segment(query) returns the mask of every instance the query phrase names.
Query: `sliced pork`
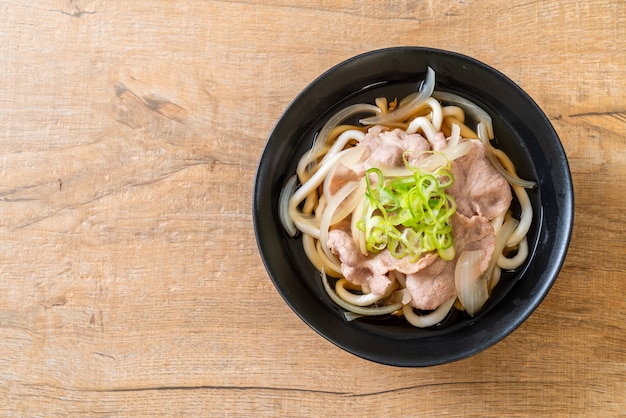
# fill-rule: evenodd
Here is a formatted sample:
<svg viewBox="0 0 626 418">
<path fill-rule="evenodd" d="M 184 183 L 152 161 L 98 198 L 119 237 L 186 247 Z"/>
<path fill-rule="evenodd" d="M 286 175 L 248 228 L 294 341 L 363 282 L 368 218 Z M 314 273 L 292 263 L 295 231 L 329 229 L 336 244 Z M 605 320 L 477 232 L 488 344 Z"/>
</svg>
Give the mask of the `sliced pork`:
<svg viewBox="0 0 626 418">
<path fill-rule="evenodd" d="M 479 250 L 483 252 L 480 265 L 480 272 L 485 271 L 495 247 L 495 236 L 492 224 L 485 218 L 481 216 L 474 216 L 469 218 L 457 213 L 451 217 L 454 245 L 457 253 L 453 260 L 445 260 L 438 258 L 425 268 L 406 276 L 406 287 L 411 297 L 411 305 L 416 308 L 424 310 L 433 310 L 449 299 L 457 295 L 455 284 L 455 268 L 457 259 L 463 251 L 470 251 Z"/>
<path fill-rule="evenodd" d="M 455 198 L 457 205 L 457 212 L 469 217 L 476 215 L 485 216 L 489 221 L 499 215 L 509 207 L 512 199 L 512 194 L 508 183 L 493 167 L 485 156 L 484 146 L 480 141 L 471 140 L 472 148 L 466 156 L 459 158 L 451 163 L 451 171 L 455 180 L 447 192 Z"/>
<path fill-rule="evenodd" d="M 356 165 L 349 167 L 339 163 L 333 170 L 328 183 L 328 192 L 332 195 L 349 181 L 355 181 L 361 178 L 368 169 L 376 167 L 404 167 L 403 154 L 408 151 L 407 156 L 409 163 L 413 164 L 422 157 L 422 152 L 430 149 L 430 144 L 421 134 L 407 134 L 404 130 L 398 129 L 390 131 L 386 130 L 381 126 L 373 126 L 368 132 L 359 145 L 365 147 L 362 157 Z"/>
<path fill-rule="evenodd" d="M 384 294 L 391 281 L 388 277 L 388 273 L 393 270 L 406 274 L 414 273 L 426 267 L 439 258 L 436 254 L 427 254 L 414 263 L 405 258 L 396 258 L 386 249 L 378 253 L 366 256 L 362 254 L 353 239 L 347 223 L 342 223 L 329 232 L 328 246 L 341 262 L 341 272 L 346 279 L 354 284 L 367 285 L 373 294 L 380 295 Z"/>
<path fill-rule="evenodd" d="M 430 144 L 424 137 L 419 134 L 407 134 L 404 130 L 396 129 L 389 131 L 385 131 L 381 126 L 375 126 L 370 129 L 364 139 L 360 142 L 367 147 L 362 157 L 363 168 L 363 172 L 370 168 L 377 167 L 404 167 L 403 155 L 405 151 L 411 151 L 408 155 L 409 159 L 413 158 L 424 151 L 430 150 Z"/>
</svg>

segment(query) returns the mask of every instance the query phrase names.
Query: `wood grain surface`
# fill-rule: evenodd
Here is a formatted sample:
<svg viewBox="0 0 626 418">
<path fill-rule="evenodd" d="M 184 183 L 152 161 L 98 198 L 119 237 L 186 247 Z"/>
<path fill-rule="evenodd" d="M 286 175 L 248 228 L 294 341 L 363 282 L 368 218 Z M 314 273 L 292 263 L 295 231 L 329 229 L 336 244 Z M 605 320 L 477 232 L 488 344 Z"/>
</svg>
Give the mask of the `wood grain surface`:
<svg viewBox="0 0 626 418">
<path fill-rule="evenodd" d="M 622 1 L 377 1 L 373 0 L 165 1 L 50 0 L 34 2 L 7 0 L 0 3 L 0 301 L 0 413 L 5 416 L 522 416 L 623 416 L 626 410 L 626 214 L 626 53 L 626 3 Z M 251 201 L 256 166 L 266 139 L 280 114 L 301 89 L 328 68 L 360 52 L 397 45 L 429 46 L 465 53 L 501 70 L 530 94 L 550 118 L 569 157 L 576 197 L 576 220 L 570 250 L 558 280 L 540 308 L 512 335 L 483 353 L 452 364 L 422 369 L 394 368 L 371 363 L 344 352 L 317 335 L 290 310 L 274 288 L 258 256 L 252 224 Z"/>
</svg>

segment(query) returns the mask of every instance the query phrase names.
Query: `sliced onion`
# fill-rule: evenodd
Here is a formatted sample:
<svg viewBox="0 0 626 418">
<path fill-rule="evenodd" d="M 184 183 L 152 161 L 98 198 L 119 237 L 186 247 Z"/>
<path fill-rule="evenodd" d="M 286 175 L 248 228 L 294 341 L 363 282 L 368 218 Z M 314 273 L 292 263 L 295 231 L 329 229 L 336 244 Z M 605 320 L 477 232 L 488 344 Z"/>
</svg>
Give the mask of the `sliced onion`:
<svg viewBox="0 0 626 418">
<path fill-rule="evenodd" d="M 471 141 L 465 141 L 454 145 L 449 145 L 448 147 L 441 151 L 446 157 L 449 161 L 453 161 L 464 156 L 468 154 L 472 147 Z"/>
<path fill-rule="evenodd" d="M 345 108 L 334 114 L 332 118 L 327 121 L 320 131 L 315 140 L 310 152 L 312 154 L 318 154 L 319 150 L 326 146 L 326 144 L 329 135 L 334 128 L 347 119 L 364 113 L 374 113 L 378 115 L 381 115 L 381 110 L 376 106 L 368 104 L 355 104 Z"/>
<path fill-rule="evenodd" d="M 353 139 L 358 142 L 362 141 L 365 136 L 364 132 L 354 129 L 350 129 L 340 134 L 336 141 L 335 141 L 321 161 L 322 164 L 331 157 L 342 150 L 349 141 Z"/>
<path fill-rule="evenodd" d="M 344 199 L 335 212 L 331 220 L 331 225 L 333 225 L 344 219 L 349 215 L 353 213 L 360 202 L 362 206 L 363 200 L 367 186 L 364 177 L 359 182 L 358 186 L 348 197 Z"/>
<path fill-rule="evenodd" d="M 489 298 L 488 281 L 483 278 L 481 266 L 481 261 L 485 254 L 484 250 L 476 250 L 474 251 L 466 251 L 462 252 L 457 261 L 455 269 L 455 284 L 459 299 L 466 312 L 471 316 L 475 315 Z"/>
<path fill-rule="evenodd" d="M 317 162 L 319 158 L 323 156 L 327 151 L 327 147 L 321 147 L 314 152 L 310 151 L 302 155 L 300 159 L 296 168 L 296 172 L 298 176 L 301 183 L 305 183 L 313 175 L 315 170 L 318 166 Z"/>
<path fill-rule="evenodd" d="M 483 144 L 485 149 L 485 154 L 491 164 L 511 185 L 515 185 L 527 188 L 532 188 L 536 186 L 536 182 L 521 179 L 515 175 L 508 172 L 502 165 L 496 156 L 494 155 L 493 150 L 489 141 L 488 132 L 488 127 L 481 121 L 477 126 L 477 133 L 480 140 Z"/>
<path fill-rule="evenodd" d="M 364 147 L 352 147 L 354 148 L 349 148 L 343 151 L 345 155 L 334 163 L 334 167 L 329 171 L 322 183 L 323 184 L 322 191 L 323 191 L 322 195 L 329 201 L 332 197 L 330 191 L 330 184 L 333 179 L 334 170 L 336 170 L 338 166 L 342 165 L 347 168 L 350 169 L 355 166 L 361 157 L 364 151 Z"/>
<path fill-rule="evenodd" d="M 490 221 L 491 224 L 494 229 L 494 233 L 497 234 L 499 230 L 502 226 L 504 222 L 505 218 L 508 209 L 504 209 L 502 213 L 497 216 Z"/>
<path fill-rule="evenodd" d="M 298 179 L 296 175 L 293 175 L 287 182 L 281 191 L 279 198 L 279 218 L 281 223 L 283 227 L 289 235 L 289 236 L 293 237 L 297 234 L 297 230 L 295 225 L 289 214 L 289 201 L 293 194 L 294 194 L 297 187 L 297 181 Z"/>
<path fill-rule="evenodd" d="M 330 159 L 320 166 L 313 176 L 294 193 L 290 200 L 290 211 L 292 211 L 305 199 L 307 195 L 315 190 L 323 181 L 332 168 L 343 158 L 347 158 L 351 161 L 360 158 L 363 152 L 363 147 L 354 147 L 339 152 L 331 157 Z"/>
<path fill-rule="evenodd" d="M 513 246 L 519 244 L 526 236 L 531 225 L 533 217 L 533 209 L 527 192 L 523 186 L 512 185 L 512 188 L 520 204 L 521 213 L 518 226 L 516 230 L 509 239 L 506 246 Z M 516 175 L 515 167 L 509 157 L 502 151 L 498 149 L 493 149 L 494 154 L 500 161 L 505 169 L 513 175 Z"/>
<path fill-rule="evenodd" d="M 366 195 L 362 195 L 360 200 L 357 204 L 351 218 L 351 234 L 355 242 L 358 246 L 361 253 L 365 256 L 369 255 L 366 248 L 365 233 L 358 227 L 358 223 L 363 216 L 363 212 L 365 204 Z"/>
<path fill-rule="evenodd" d="M 495 287 L 498 284 L 501 277 L 501 273 L 502 269 L 498 266 L 496 265 L 493 270 L 493 271 L 489 285 L 489 289 L 490 293 Z"/>
<path fill-rule="evenodd" d="M 421 85 L 417 94 L 412 94 L 410 98 L 405 98 L 406 100 L 401 101 L 400 106 L 390 112 L 374 117 L 366 118 L 359 121 L 365 125 L 387 124 L 404 120 L 410 117 L 418 108 L 424 104 L 431 95 L 434 89 L 435 83 L 435 71 L 429 66 L 425 78 Z"/>
<path fill-rule="evenodd" d="M 411 305 L 407 304 L 403 306 L 403 313 L 408 322 L 415 327 L 424 328 L 436 325 L 445 319 L 445 318 L 453 306 L 457 297 L 453 297 L 441 305 L 434 311 L 426 315 L 416 315 Z"/>
<path fill-rule="evenodd" d="M 346 312 L 343 312 L 344 319 L 349 322 L 353 321 L 357 319 L 366 316 L 362 314 L 358 314 L 348 311 L 344 311 Z"/>
<path fill-rule="evenodd" d="M 417 162 L 416 166 L 425 171 L 433 172 L 450 162 L 462 157 L 468 154 L 472 147 L 471 141 L 466 141 L 455 145 L 449 146 L 444 149 L 433 154 Z"/>
</svg>

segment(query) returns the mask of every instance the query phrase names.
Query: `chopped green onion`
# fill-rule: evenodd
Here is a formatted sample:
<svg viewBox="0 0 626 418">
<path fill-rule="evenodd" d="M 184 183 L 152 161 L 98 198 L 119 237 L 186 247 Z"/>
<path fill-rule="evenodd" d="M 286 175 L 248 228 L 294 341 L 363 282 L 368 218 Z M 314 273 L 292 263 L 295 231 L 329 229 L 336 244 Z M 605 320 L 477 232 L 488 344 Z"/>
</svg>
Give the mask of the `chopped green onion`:
<svg viewBox="0 0 626 418">
<path fill-rule="evenodd" d="M 366 189 L 363 216 L 357 223 L 357 227 L 365 233 L 366 250 L 370 253 L 377 253 L 387 248 L 394 257 L 401 258 L 407 256 L 414 262 L 425 252 L 437 251 L 440 257 L 448 260 L 455 256 L 450 218 L 456 210 L 456 201 L 444 191 L 453 184 L 454 178 L 449 169 L 449 164 L 439 167 L 435 172 L 428 172 L 416 167 L 410 167 L 407 163 L 407 167 L 413 175 L 398 177 L 384 177 L 381 169 L 373 168 L 366 171 Z"/>
</svg>

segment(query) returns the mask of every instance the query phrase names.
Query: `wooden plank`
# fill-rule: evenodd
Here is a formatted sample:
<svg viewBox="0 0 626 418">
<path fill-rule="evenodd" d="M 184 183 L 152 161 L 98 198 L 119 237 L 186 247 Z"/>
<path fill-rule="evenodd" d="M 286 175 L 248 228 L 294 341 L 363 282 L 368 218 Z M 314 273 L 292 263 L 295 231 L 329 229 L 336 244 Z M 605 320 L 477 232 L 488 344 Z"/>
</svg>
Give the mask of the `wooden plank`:
<svg viewBox="0 0 626 418">
<path fill-rule="evenodd" d="M 0 138 L 0 394 L 5 416 L 77 415 L 102 416 L 431 416 L 437 414 L 476 416 L 617 416 L 626 409 L 625 273 L 625 122 L 626 60 L 620 40 L 626 38 L 626 5 L 616 1 L 500 2 L 496 1 L 408 2 L 279 0 L 264 2 L 186 0 L 181 2 L 48 0 L 31 4 L 9 0 L 0 5 Z M 576 196 L 575 229 L 567 259 L 553 290 L 533 316 L 507 339 L 481 354 L 449 365 L 425 369 L 401 369 L 374 364 L 345 353 L 317 335 L 292 313 L 273 287 L 258 256 L 252 225 L 251 202 L 256 163 L 275 121 L 298 92 L 324 70 L 360 52 L 395 45 L 423 45 L 463 52 L 495 67 L 521 85 L 546 112 L 562 140 L 570 161 Z"/>
</svg>

